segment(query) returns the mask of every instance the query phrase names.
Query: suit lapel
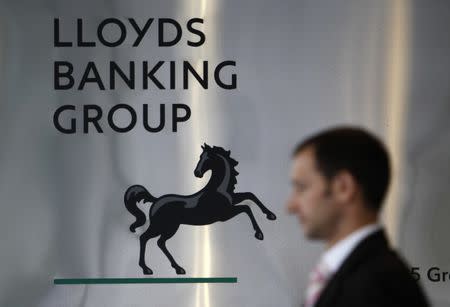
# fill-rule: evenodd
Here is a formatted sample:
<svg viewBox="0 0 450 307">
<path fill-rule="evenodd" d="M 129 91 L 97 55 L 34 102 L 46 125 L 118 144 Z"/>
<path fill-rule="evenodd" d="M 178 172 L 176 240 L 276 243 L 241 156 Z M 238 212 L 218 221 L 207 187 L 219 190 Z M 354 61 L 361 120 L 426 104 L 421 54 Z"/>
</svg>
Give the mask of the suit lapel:
<svg viewBox="0 0 450 307">
<path fill-rule="evenodd" d="M 383 230 L 378 230 L 360 242 L 344 261 L 336 273 L 331 278 L 323 290 L 315 306 L 316 307 L 320 307 L 335 306 L 337 297 L 339 296 L 341 286 L 347 277 L 362 263 L 376 253 L 377 253 L 384 249 L 388 248 L 388 243 L 385 234 Z"/>
</svg>

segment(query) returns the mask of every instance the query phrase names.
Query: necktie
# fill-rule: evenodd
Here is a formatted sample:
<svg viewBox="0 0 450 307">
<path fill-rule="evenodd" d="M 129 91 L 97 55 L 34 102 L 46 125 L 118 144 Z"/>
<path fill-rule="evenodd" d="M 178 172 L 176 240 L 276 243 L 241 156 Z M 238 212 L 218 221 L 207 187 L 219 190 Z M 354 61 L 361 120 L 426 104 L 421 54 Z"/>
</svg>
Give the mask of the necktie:
<svg viewBox="0 0 450 307">
<path fill-rule="evenodd" d="M 324 261 L 320 261 L 316 266 L 309 276 L 309 281 L 306 293 L 306 298 L 304 307 L 313 307 L 317 301 L 331 274 Z"/>
</svg>

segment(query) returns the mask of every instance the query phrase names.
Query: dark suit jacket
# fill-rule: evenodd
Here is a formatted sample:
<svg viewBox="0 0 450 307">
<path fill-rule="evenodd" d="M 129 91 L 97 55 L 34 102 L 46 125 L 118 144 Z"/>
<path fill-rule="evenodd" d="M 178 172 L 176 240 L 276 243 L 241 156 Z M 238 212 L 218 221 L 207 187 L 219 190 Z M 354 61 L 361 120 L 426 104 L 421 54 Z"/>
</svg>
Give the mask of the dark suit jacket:
<svg viewBox="0 0 450 307">
<path fill-rule="evenodd" d="M 359 243 L 342 264 L 338 270 L 330 279 L 320 295 L 315 307 L 425 307 L 430 306 L 418 283 L 413 279 L 410 271 L 405 263 L 394 250 L 389 247 L 385 234 L 383 230 L 379 230 L 369 236 Z"/>
</svg>

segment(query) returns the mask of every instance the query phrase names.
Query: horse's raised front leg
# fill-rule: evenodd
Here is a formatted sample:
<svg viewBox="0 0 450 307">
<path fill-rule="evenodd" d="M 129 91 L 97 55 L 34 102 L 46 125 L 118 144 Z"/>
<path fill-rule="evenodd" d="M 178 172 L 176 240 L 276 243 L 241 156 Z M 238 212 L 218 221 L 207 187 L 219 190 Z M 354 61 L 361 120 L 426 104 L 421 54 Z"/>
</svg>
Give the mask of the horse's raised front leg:
<svg viewBox="0 0 450 307">
<path fill-rule="evenodd" d="M 175 270 L 177 274 L 186 274 L 185 270 L 180 266 L 176 262 L 171 254 L 168 250 L 166 246 L 166 241 L 174 235 L 178 228 L 178 226 L 176 226 L 176 228 L 162 234 L 160 238 L 158 239 L 157 243 L 159 247 L 170 261 L 171 265 Z"/>
<path fill-rule="evenodd" d="M 223 221 L 230 219 L 239 214 L 244 212 L 248 215 L 251 221 L 253 228 L 255 231 L 255 237 L 260 240 L 263 240 L 264 237 L 262 232 L 249 206 L 247 205 L 235 205 L 237 206 L 232 206 L 231 205 L 230 210 L 226 216 L 224 217 Z"/>
<path fill-rule="evenodd" d="M 139 266 L 143 269 L 143 273 L 147 275 L 149 275 L 153 274 L 153 271 L 147 266 L 145 262 L 145 258 L 146 246 L 149 239 L 154 237 L 158 235 L 154 231 L 150 226 L 140 237 L 140 247 Z"/>
<path fill-rule="evenodd" d="M 235 193 L 233 199 L 233 205 L 237 204 L 245 200 L 250 200 L 256 204 L 266 216 L 269 220 L 274 220 L 276 219 L 276 215 L 266 207 L 262 204 L 262 203 L 253 193 L 249 192 L 245 192 L 241 193 Z"/>
</svg>

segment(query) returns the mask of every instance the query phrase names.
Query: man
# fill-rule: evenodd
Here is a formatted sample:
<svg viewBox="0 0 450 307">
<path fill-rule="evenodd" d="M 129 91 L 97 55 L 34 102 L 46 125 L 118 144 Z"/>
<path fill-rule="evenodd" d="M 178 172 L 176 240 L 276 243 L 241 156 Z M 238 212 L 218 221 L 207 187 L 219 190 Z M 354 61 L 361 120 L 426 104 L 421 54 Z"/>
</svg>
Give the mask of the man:
<svg viewBox="0 0 450 307">
<path fill-rule="evenodd" d="M 298 145 L 294 152 L 292 176 L 293 192 L 289 200 L 288 208 L 290 212 L 297 215 L 307 238 L 326 241 L 326 250 L 315 269 L 311 274 L 309 284 L 304 302 L 304 307 L 388 307 L 392 306 L 423 307 L 429 306 L 420 286 L 413 278 L 409 268 L 397 253 L 389 247 L 384 230 L 378 223 L 378 215 L 390 181 L 390 166 L 388 154 L 382 143 L 372 135 L 362 129 L 349 127 L 342 127 L 328 130 L 311 137 Z"/>
</svg>

